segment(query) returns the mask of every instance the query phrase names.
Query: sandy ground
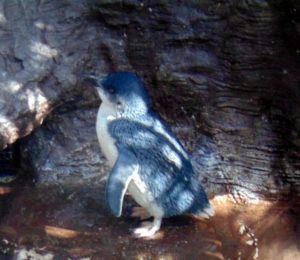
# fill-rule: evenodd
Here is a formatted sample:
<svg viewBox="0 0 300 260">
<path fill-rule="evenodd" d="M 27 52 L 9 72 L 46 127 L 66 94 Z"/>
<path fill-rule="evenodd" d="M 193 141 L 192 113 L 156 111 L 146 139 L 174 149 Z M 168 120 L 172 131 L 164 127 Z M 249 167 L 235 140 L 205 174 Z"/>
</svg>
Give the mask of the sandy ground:
<svg viewBox="0 0 300 260">
<path fill-rule="evenodd" d="M 114 218 L 105 206 L 103 185 L 83 183 L 70 185 L 38 186 L 25 182 L 19 181 L 9 185 L 0 185 L 0 259 L 123 259 L 291 259 L 300 259 L 300 225 L 298 221 L 300 214 L 296 207 L 281 203 L 261 203 L 254 205 L 235 205 L 222 197 L 214 198 L 212 202 L 217 214 L 209 220 L 197 220 L 187 216 L 176 217 L 164 220 L 161 230 L 151 239 L 136 239 L 132 234 L 132 230 L 140 225 L 140 221 L 129 217 L 130 210 L 134 204 L 128 196 L 126 200 L 122 218 Z"/>
</svg>

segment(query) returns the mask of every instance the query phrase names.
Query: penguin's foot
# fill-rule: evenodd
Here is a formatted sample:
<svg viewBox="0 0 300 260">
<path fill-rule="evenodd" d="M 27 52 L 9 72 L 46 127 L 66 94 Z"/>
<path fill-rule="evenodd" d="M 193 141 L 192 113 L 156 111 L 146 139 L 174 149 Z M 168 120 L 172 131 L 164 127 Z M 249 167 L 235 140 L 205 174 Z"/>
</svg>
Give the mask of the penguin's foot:
<svg viewBox="0 0 300 260">
<path fill-rule="evenodd" d="M 160 228 L 162 220 L 161 218 L 154 218 L 154 219 L 153 223 L 149 222 L 148 221 L 146 226 L 145 227 L 145 222 L 143 223 L 144 225 L 143 227 L 138 228 L 134 230 L 134 233 L 135 237 L 141 238 L 144 237 L 150 237 L 154 235 Z"/>
<path fill-rule="evenodd" d="M 141 207 L 133 207 L 132 210 L 130 217 L 135 218 L 139 218 L 140 220 L 144 220 L 150 218 L 151 216 L 145 208 Z"/>
</svg>

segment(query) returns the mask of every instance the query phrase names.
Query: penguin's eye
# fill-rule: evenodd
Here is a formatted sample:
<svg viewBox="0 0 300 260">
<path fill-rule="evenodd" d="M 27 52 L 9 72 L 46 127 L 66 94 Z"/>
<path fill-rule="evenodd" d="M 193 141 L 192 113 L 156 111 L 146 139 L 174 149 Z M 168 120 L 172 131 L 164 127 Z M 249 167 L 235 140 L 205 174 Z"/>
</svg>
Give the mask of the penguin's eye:
<svg viewBox="0 0 300 260">
<path fill-rule="evenodd" d="M 115 89 L 113 88 L 108 88 L 108 92 L 111 94 L 115 94 Z"/>
</svg>

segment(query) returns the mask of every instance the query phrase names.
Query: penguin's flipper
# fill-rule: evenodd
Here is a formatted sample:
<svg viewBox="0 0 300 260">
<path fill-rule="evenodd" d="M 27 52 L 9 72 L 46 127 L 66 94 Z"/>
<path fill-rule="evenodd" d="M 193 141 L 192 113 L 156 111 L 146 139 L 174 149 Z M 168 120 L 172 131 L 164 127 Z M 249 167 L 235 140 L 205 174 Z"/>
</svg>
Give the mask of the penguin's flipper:
<svg viewBox="0 0 300 260">
<path fill-rule="evenodd" d="M 119 148 L 119 155 L 117 160 L 108 178 L 106 188 L 106 198 L 108 205 L 112 212 L 116 217 L 120 217 L 122 212 L 122 207 L 124 195 L 133 176 L 139 170 L 139 166 L 136 158 L 134 154 L 124 148 Z"/>
</svg>

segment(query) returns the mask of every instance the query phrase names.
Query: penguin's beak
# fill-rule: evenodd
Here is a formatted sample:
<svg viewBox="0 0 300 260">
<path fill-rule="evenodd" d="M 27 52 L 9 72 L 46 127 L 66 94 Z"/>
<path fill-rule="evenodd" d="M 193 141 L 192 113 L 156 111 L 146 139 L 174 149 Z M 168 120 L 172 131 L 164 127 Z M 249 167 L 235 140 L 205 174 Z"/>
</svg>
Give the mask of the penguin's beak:
<svg viewBox="0 0 300 260">
<path fill-rule="evenodd" d="M 102 86 L 102 82 L 104 78 L 104 77 L 92 75 L 93 74 L 89 74 L 87 75 L 83 75 L 83 80 L 89 84 L 90 85 L 96 87 L 100 87 Z"/>
<path fill-rule="evenodd" d="M 84 77 L 84 81 L 88 82 L 89 84 L 95 87 L 99 87 L 98 77 L 94 75 L 87 75 Z"/>
</svg>

